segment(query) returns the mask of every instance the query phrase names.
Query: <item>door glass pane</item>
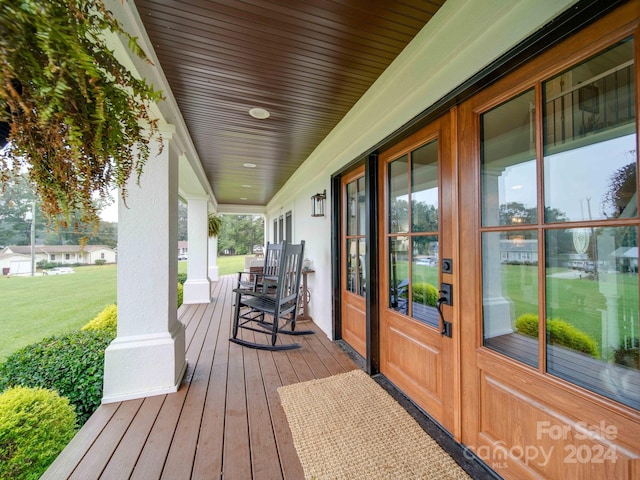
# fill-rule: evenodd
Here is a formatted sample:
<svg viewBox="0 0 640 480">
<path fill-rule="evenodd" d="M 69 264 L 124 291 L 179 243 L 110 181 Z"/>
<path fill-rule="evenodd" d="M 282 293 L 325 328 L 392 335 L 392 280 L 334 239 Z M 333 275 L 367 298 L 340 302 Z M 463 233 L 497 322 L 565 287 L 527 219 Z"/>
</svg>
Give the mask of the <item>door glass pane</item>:
<svg viewBox="0 0 640 480">
<path fill-rule="evenodd" d="M 408 276 L 409 268 L 409 237 L 402 237 L 389 238 L 389 294 L 390 308 L 404 314 L 408 314 L 409 290 L 409 280 Z"/>
<path fill-rule="evenodd" d="M 640 410 L 640 373 L 638 355 L 638 228 L 629 226 L 622 227 L 551 230 L 546 233 L 547 264 L 546 268 L 547 318 L 546 327 L 548 372 Z"/>
<path fill-rule="evenodd" d="M 357 239 L 347 239 L 346 242 L 346 273 L 347 277 L 346 282 L 346 290 L 355 293 L 357 288 Z"/>
<path fill-rule="evenodd" d="M 409 232 L 408 204 L 408 156 L 406 155 L 389 164 L 389 217 L 389 233 Z"/>
<path fill-rule="evenodd" d="M 628 40 L 616 46 L 544 83 L 544 136 L 545 222 L 555 222 L 637 217 L 636 146 L 636 124 L 633 40 Z"/>
<path fill-rule="evenodd" d="M 412 230 L 414 232 L 438 232 L 438 144 L 437 140 L 419 148 L 412 152 L 411 173 Z"/>
<path fill-rule="evenodd" d="M 439 327 L 439 319 L 436 307 L 436 303 L 439 297 L 438 287 L 439 283 L 438 252 L 438 235 L 414 237 L 412 240 L 412 251 L 413 255 L 412 260 L 412 317 L 435 327 Z"/>
<path fill-rule="evenodd" d="M 347 195 L 347 210 L 346 235 L 350 236 L 356 234 L 357 210 L 357 199 L 356 182 L 351 182 L 346 185 Z"/>
<path fill-rule="evenodd" d="M 366 208 L 365 199 L 365 177 L 360 177 L 357 181 L 357 193 L 358 215 L 358 235 L 365 235 L 365 227 L 366 215 L 365 206 Z"/>
<path fill-rule="evenodd" d="M 489 232 L 482 234 L 483 297 L 483 329 L 485 346 L 532 366 L 538 366 L 538 244 L 535 230 L 525 231 Z"/>
<path fill-rule="evenodd" d="M 536 137 L 535 120 L 535 94 L 532 89 L 481 115 L 481 171 L 482 193 L 482 226 L 514 225 L 536 223 L 537 219 L 537 182 L 535 141 Z"/>
<path fill-rule="evenodd" d="M 359 253 L 358 258 L 358 294 L 363 297 L 366 296 L 366 238 L 360 238 L 358 242 L 358 249 Z"/>
</svg>

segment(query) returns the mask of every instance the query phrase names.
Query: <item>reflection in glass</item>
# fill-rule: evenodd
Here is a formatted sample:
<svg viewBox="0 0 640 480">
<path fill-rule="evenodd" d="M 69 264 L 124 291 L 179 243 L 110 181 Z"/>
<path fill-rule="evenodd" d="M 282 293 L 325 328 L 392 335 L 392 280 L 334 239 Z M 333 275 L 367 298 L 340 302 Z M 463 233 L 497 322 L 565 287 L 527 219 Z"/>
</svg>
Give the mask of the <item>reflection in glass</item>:
<svg viewBox="0 0 640 480">
<path fill-rule="evenodd" d="M 356 182 L 351 182 L 346 185 L 347 195 L 347 209 L 346 236 L 356 235 L 357 209 L 357 199 Z"/>
<path fill-rule="evenodd" d="M 358 241 L 358 288 L 357 290 L 359 295 L 365 297 L 366 295 L 366 239 L 361 237 Z"/>
<path fill-rule="evenodd" d="M 411 284 L 412 292 L 412 317 L 437 328 L 439 325 L 439 319 L 436 307 L 436 303 L 439 297 L 438 286 L 438 274 L 439 270 L 438 253 L 438 238 L 436 235 L 413 237 L 412 242 L 412 280 Z"/>
<path fill-rule="evenodd" d="M 412 213 L 412 232 L 438 232 L 438 142 L 436 140 L 413 151 L 411 155 L 412 159 L 411 166 L 411 191 Z"/>
<path fill-rule="evenodd" d="M 544 136 L 545 222 L 558 222 L 637 217 L 636 146 L 636 125 L 633 41 L 627 40 L 589 60 L 570 69 L 544 83 Z"/>
<path fill-rule="evenodd" d="M 409 280 L 408 276 L 409 268 L 409 237 L 396 237 L 389 239 L 389 296 L 390 308 L 404 314 L 408 314 L 409 290 Z"/>
<path fill-rule="evenodd" d="M 389 233 L 409 232 L 408 203 L 408 156 L 406 155 L 394 161 L 389 164 L 388 180 L 389 184 Z"/>
<path fill-rule="evenodd" d="M 548 372 L 593 391 L 640 410 L 640 369 L 638 361 L 638 228 L 628 227 L 551 230 L 546 233 L 547 264 L 546 268 L 547 318 L 546 327 Z"/>
<path fill-rule="evenodd" d="M 537 223 L 537 185 L 535 140 L 536 136 L 535 121 L 535 92 L 530 90 L 481 115 L 482 143 L 481 157 L 482 205 L 482 226 L 515 225 Z"/>
<path fill-rule="evenodd" d="M 524 230 L 520 231 L 482 233 L 483 301 L 483 323 L 484 345 L 503 354 L 535 367 L 538 363 L 538 243 L 535 230 Z"/>
<path fill-rule="evenodd" d="M 358 219 L 358 235 L 365 235 L 366 230 L 365 229 L 366 214 L 365 207 L 365 180 L 364 176 L 357 179 L 357 185 Z"/>
<path fill-rule="evenodd" d="M 346 289 L 347 291 L 355 293 L 357 286 L 357 254 L 356 256 L 357 248 L 357 239 L 347 239 L 346 242 L 346 276 L 347 274 Z"/>
</svg>

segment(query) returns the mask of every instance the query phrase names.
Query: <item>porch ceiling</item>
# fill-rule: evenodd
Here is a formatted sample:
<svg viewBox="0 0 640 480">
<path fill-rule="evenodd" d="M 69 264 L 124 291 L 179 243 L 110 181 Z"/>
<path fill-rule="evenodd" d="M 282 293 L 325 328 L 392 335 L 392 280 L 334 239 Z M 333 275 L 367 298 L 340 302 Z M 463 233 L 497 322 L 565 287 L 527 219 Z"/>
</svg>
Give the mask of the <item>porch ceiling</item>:
<svg viewBox="0 0 640 480">
<path fill-rule="evenodd" d="M 227 204 L 264 206 L 436 12 L 446 0 L 247 0 L 134 0 L 138 11 L 186 124 L 219 205 Z M 264 120 L 253 119 L 248 111 L 255 107 L 267 109 L 272 116 Z M 246 163 L 257 165 L 253 168 L 244 167 Z"/>
</svg>

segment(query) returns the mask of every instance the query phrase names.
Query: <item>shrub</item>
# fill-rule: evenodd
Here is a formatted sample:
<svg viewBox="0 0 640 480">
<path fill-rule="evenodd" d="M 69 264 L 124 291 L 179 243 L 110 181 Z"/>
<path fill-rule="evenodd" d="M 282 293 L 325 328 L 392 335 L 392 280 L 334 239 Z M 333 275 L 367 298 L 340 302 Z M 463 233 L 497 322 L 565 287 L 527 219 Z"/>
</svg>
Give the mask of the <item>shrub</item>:
<svg viewBox="0 0 640 480">
<path fill-rule="evenodd" d="M 526 313 L 521 316 L 516 320 L 515 325 L 517 331 L 522 334 L 533 337 L 538 337 L 538 314 Z"/>
<path fill-rule="evenodd" d="M 74 436 L 76 425 L 76 415 L 67 398 L 60 397 L 56 392 L 39 388 L 35 389 L 19 387 L 9 389 L 0 395 L 0 479 L 38 479 L 56 457 Z"/>
<path fill-rule="evenodd" d="M 586 354 L 595 358 L 599 357 L 599 353 L 596 341 L 593 338 L 570 323 L 561 319 L 547 319 L 547 340 L 549 344 L 557 344 Z M 516 328 L 519 333 L 534 337 L 538 337 L 538 316 L 534 314 L 524 314 L 516 320 Z"/>
<path fill-rule="evenodd" d="M 0 392 L 12 386 L 38 387 L 56 390 L 59 394 L 67 397 L 76 408 L 79 425 L 83 424 L 101 403 L 104 363 L 104 351 L 113 338 L 113 333 L 101 330 L 87 330 L 51 337 L 25 347 L 13 353 L 0 367 Z"/>
<path fill-rule="evenodd" d="M 438 289 L 433 285 L 427 282 L 421 282 L 413 284 L 412 289 L 413 301 L 425 305 L 436 306 L 439 295 Z"/>
<path fill-rule="evenodd" d="M 178 273 L 178 282 L 179 284 L 183 284 L 186 282 L 187 278 L 187 273 Z"/>
<path fill-rule="evenodd" d="M 117 304 L 113 304 L 108 306 L 92 320 L 81 328 L 84 330 L 99 330 L 108 332 L 115 338 L 117 331 Z"/>
<path fill-rule="evenodd" d="M 106 264 L 106 260 L 104 259 L 96 259 L 94 263 L 97 265 L 104 265 Z"/>
<path fill-rule="evenodd" d="M 178 283 L 177 288 L 177 306 L 178 308 L 182 305 L 183 301 L 183 285 L 180 283 Z"/>
</svg>

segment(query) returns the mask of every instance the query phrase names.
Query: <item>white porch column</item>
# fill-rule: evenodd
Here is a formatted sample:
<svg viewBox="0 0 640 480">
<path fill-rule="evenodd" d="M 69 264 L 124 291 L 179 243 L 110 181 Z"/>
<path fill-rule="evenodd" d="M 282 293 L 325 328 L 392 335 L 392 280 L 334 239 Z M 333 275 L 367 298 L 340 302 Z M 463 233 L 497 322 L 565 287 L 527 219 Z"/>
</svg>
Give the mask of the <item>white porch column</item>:
<svg viewBox="0 0 640 480">
<path fill-rule="evenodd" d="M 217 248 L 218 242 L 217 237 L 209 237 L 208 242 L 208 276 L 211 281 L 219 281 L 219 268 L 217 264 Z"/>
<path fill-rule="evenodd" d="M 177 319 L 177 256 L 178 156 L 171 147 L 172 130 L 162 132 L 165 147 L 160 155 L 155 141 L 150 143 L 151 152 L 138 186 L 134 174 L 128 184 L 127 205 L 119 204 L 117 301 L 118 305 L 118 322 L 117 337 L 105 351 L 103 403 L 114 402 L 177 391 L 186 368 L 184 326 Z"/>
<path fill-rule="evenodd" d="M 184 196 L 188 203 L 188 233 L 189 251 L 187 267 L 187 279 L 184 285 L 184 293 L 183 300 L 184 304 L 203 303 L 209 303 L 211 299 L 211 287 L 208 273 L 208 198 L 204 196 Z"/>
</svg>

